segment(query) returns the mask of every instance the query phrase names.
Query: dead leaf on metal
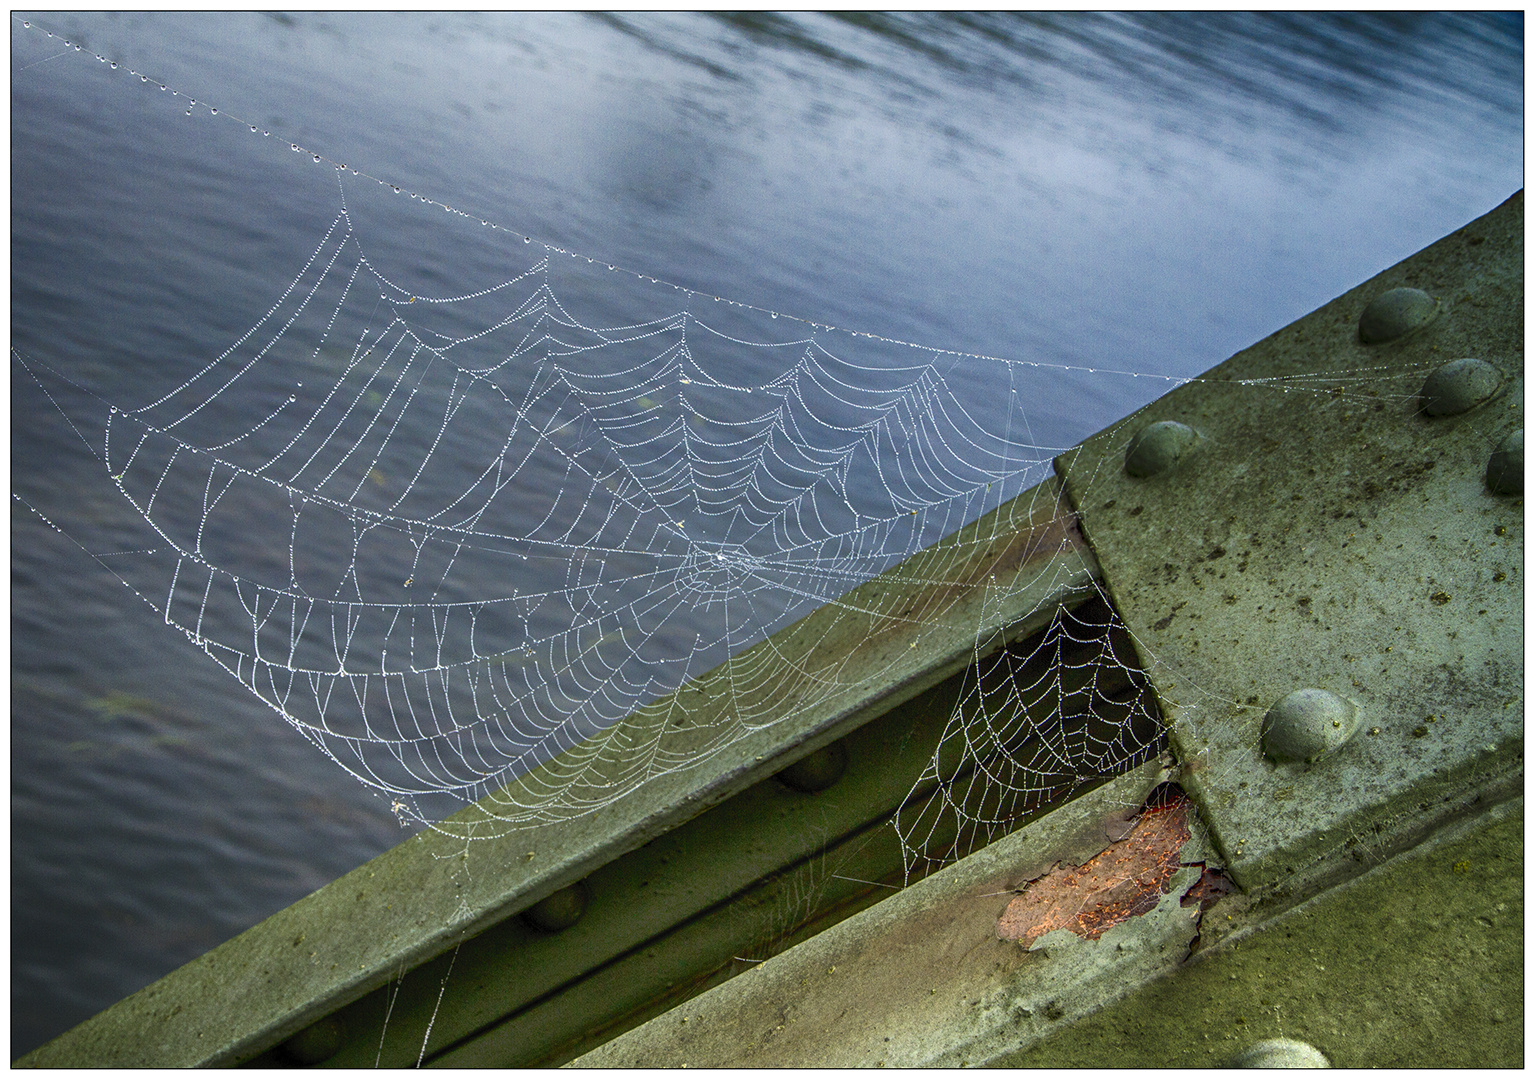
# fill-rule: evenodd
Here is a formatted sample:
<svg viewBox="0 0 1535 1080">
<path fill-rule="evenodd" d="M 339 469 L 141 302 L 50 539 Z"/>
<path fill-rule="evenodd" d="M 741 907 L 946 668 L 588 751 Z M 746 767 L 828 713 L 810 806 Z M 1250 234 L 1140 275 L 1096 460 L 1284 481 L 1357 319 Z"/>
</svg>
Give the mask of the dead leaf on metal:
<svg viewBox="0 0 1535 1080">
<path fill-rule="evenodd" d="M 1180 866 L 1179 852 L 1190 837 L 1188 822 L 1189 799 L 1180 793 L 1159 800 L 1137 816 L 1129 835 L 1079 867 L 1061 865 L 1029 884 L 1007 906 L 997 923 L 998 937 L 1028 946 L 1043 935 L 1057 929 L 1067 929 L 1088 940 L 1095 940 L 1111 927 L 1153 909 Z"/>
</svg>

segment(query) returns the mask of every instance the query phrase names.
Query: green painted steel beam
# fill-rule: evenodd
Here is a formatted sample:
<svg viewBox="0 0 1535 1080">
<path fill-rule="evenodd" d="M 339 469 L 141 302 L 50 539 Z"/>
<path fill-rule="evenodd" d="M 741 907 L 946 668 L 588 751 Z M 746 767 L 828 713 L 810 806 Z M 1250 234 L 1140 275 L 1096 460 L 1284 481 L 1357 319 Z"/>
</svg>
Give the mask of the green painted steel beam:
<svg viewBox="0 0 1535 1080">
<path fill-rule="evenodd" d="M 960 693 L 950 680 L 978 657 L 1037 632 L 1059 607 L 1088 596 L 1098 567 L 1051 484 L 1034 490 L 759 645 L 757 656 L 803 655 L 808 665 L 763 665 L 773 677 L 746 689 L 723 667 L 631 718 L 634 742 L 694 762 L 613 803 L 602 793 L 626 782 L 633 760 L 581 746 L 525 779 L 529 789 L 585 768 L 592 813 L 470 843 L 424 833 L 31 1054 L 19 1064 L 237 1064 L 303 1032 L 286 1054 L 346 1063 L 473 1065 L 556 1062 L 597 1044 L 580 1064 L 974 1064 L 1007 1061 L 1160 978 L 1177 979 L 1197 938 L 1214 952 L 1322 896 L 1340 896 L 1365 863 L 1409 851 L 1434 831 L 1507 798 L 1520 773 L 1522 496 L 1509 490 L 1510 434 L 1522 425 L 1522 201 L 1521 196 L 1063 456 L 1058 466 L 1173 729 L 1181 772 L 1153 762 L 877 904 L 901 853 L 881 825 L 902 799 Z M 1199 804 L 1183 863 L 1158 905 L 1088 943 L 1060 930 L 1027 949 L 998 938 L 998 910 L 1050 867 L 1110 852 L 1127 813 L 1167 776 L 1179 774 Z M 812 798 L 770 777 L 835 745 L 848 753 L 847 774 Z M 590 899 L 587 913 L 569 930 L 539 933 L 514 916 L 581 883 Z M 1315 748 L 1274 722 L 1286 693 L 1303 687 L 1328 692 Z M 1248 893 L 1220 900 L 1202 925 L 1186 904 L 1199 864 L 1227 866 Z M 751 711 L 785 718 L 771 728 L 712 750 L 701 742 L 745 691 Z M 465 810 L 453 827 L 492 827 L 514 791 Z M 770 948 L 825 929 L 753 967 L 765 925 Z M 1486 361 L 1437 375 L 1428 373 L 1466 355 Z M 956 837 L 962 852 L 986 837 Z"/>
</svg>

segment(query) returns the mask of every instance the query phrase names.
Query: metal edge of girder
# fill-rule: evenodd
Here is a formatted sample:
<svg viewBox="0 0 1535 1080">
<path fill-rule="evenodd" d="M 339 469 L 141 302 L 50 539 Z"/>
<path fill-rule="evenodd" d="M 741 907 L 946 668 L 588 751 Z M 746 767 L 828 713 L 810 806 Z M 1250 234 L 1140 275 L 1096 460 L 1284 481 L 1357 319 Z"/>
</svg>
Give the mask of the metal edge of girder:
<svg viewBox="0 0 1535 1080">
<path fill-rule="evenodd" d="M 1265 890 L 1344 849 L 1369 849 L 1375 835 L 1519 767 L 1523 732 L 1523 495 L 1493 493 L 1483 481 L 1495 446 L 1523 423 L 1523 199 L 1521 191 L 1494 210 L 1348 292 L 1061 456 L 1056 463 L 1117 610 L 1133 636 L 1170 728 L 1171 742 L 1229 868 L 1244 888 Z M 1358 720 L 1352 739 L 1312 762 L 1275 762 L 1264 751 L 1272 706 L 1303 687 L 1324 690 L 1342 701 L 1337 728 Z M 1463 414 L 1429 416 L 1419 392 L 1428 373 L 1463 356 L 1484 359 L 1501 372 L 1500 392 Z M 1366 345 L 1359 332 L 1361 313 L 1372 299 L 1402 286 L 1423 289 L 1437 300 L 1438 317 L 1395 341 Z M 1166 472 L 1137 478 L 1126 471 L 1127 444 L 1151 422 L 1187 424 L 1196 438 Z"/>
<path fill-rule="evenodd" d="M 700 757 L 695 764 L 650 780 L 628 796 L 583 814 L 468 841 L 451 833 L 491 827 L 515 794 L 496 793 L 311 894 L 16 1061 L 18 1067 L 236 1065 L 313 1022 L 642 845 L 948 677 L 983 653 L 1034 631 L 1061 604 L 1093 587 L 1098 571 L 1051 478 L 646 708 L 626 722 L 629 746 L 658 741 L 662 755 L 679 759 L 702 749 L 694 741 L 741 700 L 719 691 L 733 682 L 731 668 L 783 655 L 808 657 L 801 666 L 778 664 L 778 678 L 750 689 L 753 713 L 787 717 Z M 519 780 L 520 790 L 567 785 L 571 771 L 583 776 L 585 793 L 599 793 L 627 763 L 581 744 Z M 842 690 L 828 695 L 818 681 L 834 677 Z M 679 714 L 690 718 L 686 728 L 669 724 Z"/>
</svg>

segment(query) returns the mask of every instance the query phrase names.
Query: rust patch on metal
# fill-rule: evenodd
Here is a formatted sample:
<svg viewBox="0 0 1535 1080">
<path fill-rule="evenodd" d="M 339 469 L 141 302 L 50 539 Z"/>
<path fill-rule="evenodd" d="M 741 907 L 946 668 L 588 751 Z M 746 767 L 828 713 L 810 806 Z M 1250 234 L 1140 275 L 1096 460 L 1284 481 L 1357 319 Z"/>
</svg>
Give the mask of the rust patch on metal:
<svg viewBox="0 0 1535 1080">
<path fill-rule="evenodd" d="M 1088 940 L 1095 940 L 1112 927 L 1154 909 L 1180 865 L 1179 851 L 1190 838 L 1188 819 L 1190 800 L 1180 792 L 1172 793 L 1142 810 L 1128 836 L 1080 866 L 1058 865 L 1044 876 L 1029 883 L 1007 906 L 997 922 L 997 936 L 1028 946 L 1043 935 L 1057 929 L 1067 929 Z"/>
</svg>

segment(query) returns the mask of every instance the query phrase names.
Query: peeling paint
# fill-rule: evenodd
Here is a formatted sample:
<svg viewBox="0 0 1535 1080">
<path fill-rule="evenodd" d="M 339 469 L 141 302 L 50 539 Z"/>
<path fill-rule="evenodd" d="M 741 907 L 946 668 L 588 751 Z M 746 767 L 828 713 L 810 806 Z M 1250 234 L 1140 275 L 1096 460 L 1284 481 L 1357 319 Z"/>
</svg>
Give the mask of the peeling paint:
<svg viewBox="0 0 1535 1080">
<path fill-rule="evenodd" d="M 1079 866 L 1059 863 L 1045 875 L 1027 884 L 1008 904 L 998 920 L 996 930 L 999 939 L 1014 940 L 1027 947 L 1051 931 L 1065 929 L 1087 940 L 1097 940 L 1106 930 L 1155 908 L 1181 864 L 1179 851 L 1190 838 L 1188 818 L 1190 802 L 1180 789 L 1168 788 L 1169 794 L 1147 803 L 1127 836 Z"/>
</svg>

